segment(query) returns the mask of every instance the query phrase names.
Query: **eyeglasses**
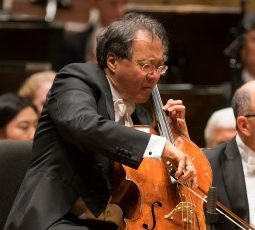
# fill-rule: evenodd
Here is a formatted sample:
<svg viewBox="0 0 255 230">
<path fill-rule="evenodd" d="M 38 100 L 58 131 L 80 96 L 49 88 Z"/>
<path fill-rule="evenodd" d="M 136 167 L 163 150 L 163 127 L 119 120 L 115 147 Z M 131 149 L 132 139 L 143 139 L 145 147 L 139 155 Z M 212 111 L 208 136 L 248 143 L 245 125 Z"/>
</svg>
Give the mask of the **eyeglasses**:
<svg viewBox="0 0 255 230">
<path fill-rule="evenodd" d="M 244 115 L 244 117 L 249 118 L 255 117 L 255 114 L 246 114 L 248 115 Z"/>
<path fill-rule="evenodd" d="M 168 66 L 164 65 L 157 67 L 155 65 L 151 64 L 143 64 L 136 62 L 136 64 L 137 64 L 142 68 L 140 69 L 146 73 L 146 74 L 150 74 L 154 72 L 155 70 L 156 72 L 156 73 L 161 75 L 165 74 L 168 68 Z"/>
</svg>

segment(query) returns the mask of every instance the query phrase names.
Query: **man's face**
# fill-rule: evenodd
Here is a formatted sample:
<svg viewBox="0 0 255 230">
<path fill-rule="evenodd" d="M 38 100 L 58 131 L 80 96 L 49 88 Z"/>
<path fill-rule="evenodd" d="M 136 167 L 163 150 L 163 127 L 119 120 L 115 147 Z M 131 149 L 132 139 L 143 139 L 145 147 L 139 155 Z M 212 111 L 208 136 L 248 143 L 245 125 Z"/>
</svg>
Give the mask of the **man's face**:
<svg viewBox="0 0 255 230">
<path fill-rule="evenodd" d="M 100 17 L 102 25 L 102 26 L 106 26 L 110 24 L 113 21 L 123 16 L 125 12 L 128 0 L 96 0 L 95 2 L 96 6 L 100 13 Z"/>
<path fill-rule="evenodd" d="M 246 33 L 245 37 L 244 38 L 244 42 L 242 52 L 242 58 L 244 65 L 244 66 L 251 74 L 255 76 L 255 29 L 253 29 Z"/>
<path fill-rule="evenodd" d="M 255 144 L 254 139 L 255 141 L 255 117 L 253 116 L 254 117 L 247 118 L 248 125 L 249 129 L 249 133 L 248 137 L 247 137 L 250 144 L 249 145 L 250 148 L 254 151 L 255 151 Z M 251 96 L 250 94 L 251 98 L 249 99 L 251 99 L 251 103 L 250 114 L 251 114 L 255 115 L 255 86 L 254 84 L 252 89 L 251 87 Z"/>
<path fill-rule="evenodd" d="M 247 107 L 245 111 L 237 117 L 237 120 L 238 132 L 242 140 L 248 147 L 254 151 L 255 151 L 255 141 L 254 143 L 255 137 L 255 81 L 249 81 L 246 86 L 245 84 L 241 90 L 248 92 L 249 92 L 250 100 L 250 104 L 248 109 Z"/>
<path fill-rule="evenodd" d="M 148 100 L 149 96 L 160 77 L 160 73 L 154 70 L 147 74 L 142 68 L 143 64 L 151 64 L 157 68 L 164 64 L 164 57 L 163 48 L 161 40 L 157 37 L 152 38 L 151 34 L 145 31 L 138 31 L 136 35 L 136 39 L 132 42 L 132 55 L 131 60 L 123 59 L 116 59 L 114 62 L 114 67 L 113 72 L 109 78 L 114 86 L 117 90 L 122 98 L 130 102 L 135 103 L 142 103 Z"/>
</svg>

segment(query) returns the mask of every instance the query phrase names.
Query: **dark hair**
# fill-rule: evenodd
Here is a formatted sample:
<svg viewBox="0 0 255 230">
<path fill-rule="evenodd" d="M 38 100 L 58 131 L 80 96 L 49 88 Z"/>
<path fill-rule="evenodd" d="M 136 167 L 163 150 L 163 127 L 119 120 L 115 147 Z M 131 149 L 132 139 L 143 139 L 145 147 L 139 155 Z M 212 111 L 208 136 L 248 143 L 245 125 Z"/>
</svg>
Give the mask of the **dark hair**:
<svg viewBox="0 0 255 230">
<path fill-rule="evenodd" d="M 158 21 L 150 17 L 143 14 L 133 13 L 128 13 L 118 20 L 114 21 L 97 37 L 97 44 L 96 55 L 98 64 L 103 68 L 107 67 L 107 55 L 112 52 L 118 57 L 116 58 L 125 59 L 130 59 L 132 52 L 132 42 L 135 37 L 137 30 L 145 30 L 151 33 L 152 37 L 158 37 L 162 42 L 164 50 L 165 55 L 167 55 L 168 47 L 168 40 L 165 29 Z"/>
<path fill-rule="evenodd" d="M 13 93 L 7 93 L 0 96 L 0 128 L 4 128 L 20 111 L 27 107 L 32 107 L 37 114 L 38 114 L 38 112 L 36 108 L 29 99 L 26 98 Z"/>
<path fill-rule="evenodd" d="M 241 115 L 246 115 L 244 114 L 249 113 L 250 109 L 251 101 L 251 96 L 249 91 L 248 90 L 244 90 L 241 86 L 235 93 L 232 99 L 232 100 L 231 104 L 234 112 L 234 114 L 236 118 Z"/>
</svg>

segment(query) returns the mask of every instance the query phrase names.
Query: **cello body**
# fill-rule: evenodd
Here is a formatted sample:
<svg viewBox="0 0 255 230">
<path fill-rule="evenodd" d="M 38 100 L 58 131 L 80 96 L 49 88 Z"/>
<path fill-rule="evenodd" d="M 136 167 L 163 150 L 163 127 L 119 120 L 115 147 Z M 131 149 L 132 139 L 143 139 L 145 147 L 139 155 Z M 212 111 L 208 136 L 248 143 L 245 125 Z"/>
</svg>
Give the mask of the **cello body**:
<svg viewBox="0 0 255 230">
<path fill-rule="evenodd" d="M 124 220 L 117 230 L 140 230 L 144 229 L 151 230 L 177 230 L 181 229 L 186 230 L 206 230 L 206 221 L 204 213 L 204 205 L 207 200 L 207 195 L 212 183 L 212 172 L 210 164 L 207 158 L 200 148 L 187 138 L 177 133 L 173 133 L 166 116 L 162 109 L 163 106 L 157 86 L 152 91 L 152 100 L 156 119 L 157 129 L 157 133 L 153 128 L 137 127 L 138 129 L 163 136 L 173 144 L 180 150 L 190 157 L 196 170 L 197 180 L 198 187 L 190 189 L 189 184 L 182 184 L 174 179 L 172 171 L 176 169 L 176 165 L 174 165 L 170 162 L 166 166 L 160 159 L 150 158 L 144 158 L 137 170 L 118 164 L 114 169 L 118 171 L 113 175 L 118 175 L 113 182 L 114 191 L 112 198 L 112 202 L 117 204 L 122 208 Z M 216 209 L 218 213 L 230 220 L 241 229 L 249 229 L 254 230 L 254 228 L 240 218 L 219 202 L 217 200 L 217 205 Z"/>
<path fill-rule="evenodd" d="M 137 230 L 148 229 L 152 230 L 185 229 L 189 230 L 201 229 L 205 230 L 206 226 L 203 207 L 205 203 L 193 194 L 186 186 L 179 185 L 171 176 L 171 167 L 166 166 L 159 158 L 145 158 L 142 162 L 137 170 L 131 168 L 126 166 L 119 166 L 118 173 L 121 177 L 120 185 L 113 196 L 113 202 L 118 203 L 123 210 L 124 218 L 123 224 L 117 230 Z M 195 147 L 198 152 L 191 156 L 194 166 L 202 169 L 197 171 L 198 181 L 206 183 L 200 185 L 208 191 L 212 181 L 212 174 L 210 166 L 204 154 L 194 145 L 187 140 L 180 137 L 176 139 L 176 145 L 184 152 L 189 151 Z M 199 192 L 199 189 L 195 189 L 195 192 Z"/>
</svg>

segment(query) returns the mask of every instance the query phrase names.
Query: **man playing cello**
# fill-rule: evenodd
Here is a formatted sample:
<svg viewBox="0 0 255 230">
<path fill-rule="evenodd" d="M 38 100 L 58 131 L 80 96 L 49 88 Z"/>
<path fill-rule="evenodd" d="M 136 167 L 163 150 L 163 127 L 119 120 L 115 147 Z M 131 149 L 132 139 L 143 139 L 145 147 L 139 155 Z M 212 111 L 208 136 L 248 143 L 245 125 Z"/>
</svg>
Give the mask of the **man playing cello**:
<svg viewBox="0 0 255 230">
<path fill-rule="evenodd" d="M 168 68 L 164 65 L 167 48 L 167 39 L 165 30 L 156 20 L 141 14 L 131 13 L 114 22 L 98 37 L 97 52 L 97 58 L 98 64 L 70 64 L 59 71 L 49 92 L 38 125 L 33 144 L 33 155 L 31 163 L 4 228 L 6 230 L 53 230 L 62 229 L 83 230 L 116 229 L 122 220 L 122 210 L 117 206 L 110 203 L 112 192 L 111 176 L 114 161 L 133 168 L 138 168 L 144 158 L 151 157 L 160 157 L 165 162 L 170 161 L 177 165 L 175 176 L 180 182 L 186 182 L 196 186 L 196 173 L 190 158 L 163 137 L 144 132 L 128 127 L 140 121 L 144 118 L 142 110 L 136 110 L 136 104 L 146 102 L 160 77 Z M 182 126 L 185 109 L 181 101 L 169 100 L 163 109 L 168 111 L 175 124 Z"/>
</svg>

